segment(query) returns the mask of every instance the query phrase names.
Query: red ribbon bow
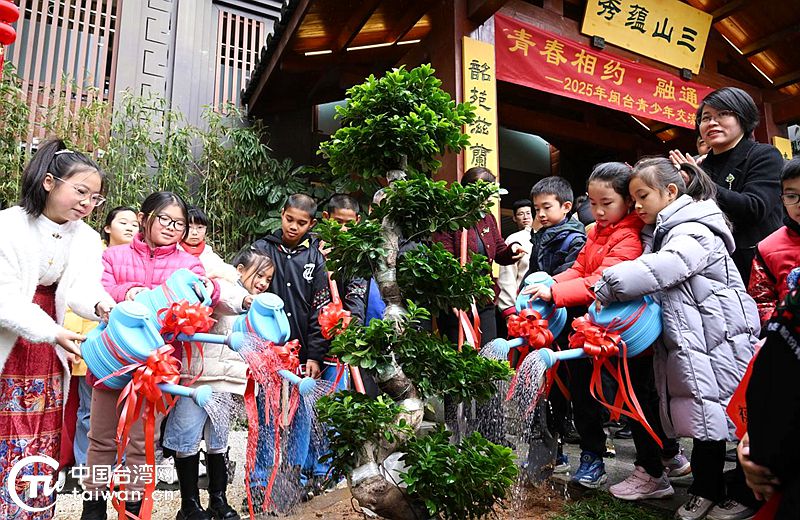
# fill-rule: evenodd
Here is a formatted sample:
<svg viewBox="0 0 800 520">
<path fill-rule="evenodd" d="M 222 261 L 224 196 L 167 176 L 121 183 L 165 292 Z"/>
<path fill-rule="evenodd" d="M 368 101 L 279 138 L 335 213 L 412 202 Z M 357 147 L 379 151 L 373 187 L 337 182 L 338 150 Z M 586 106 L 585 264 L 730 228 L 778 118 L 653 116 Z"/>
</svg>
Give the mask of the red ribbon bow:
<svg viewBox="0 0 800 520">
<path fill-rule="evenodd" d="M 116 405 L 122 408 L 117 428 L 118 452 L 118 460 L 123 460 L 124 453 L 129 441 L 130 428 L 142 415 L 144 422 L 146 464 L 148 468 L 152 468 L 153 474 L 146 484 L 142 504 L 138 518 L 150 518 L 153 507 L 152 495 L 156 484 L 154 447 L 155 443 L 155 414 L 159 412 L 166 415 L 175 402 L 175 398 L 162 392 L 158 384 L 163 383 L 180 383 L 180 362 L 172 355 L 175 348 L 171 345 L 165 345 L 153 351 L 143 364 L 134 363 L 123 367 L 102 380 L 133 371 L 132 379 L 121 392 Z M 124 510 L 124 504 L 115 495 L 113 502 L 121 520 L 128 516 L 137 518 Z M 124 489 L 124 485 L 120 483 L 120 490 Z"/>
<path fill-rule="evenodd" d="M 322 334 L 325 339 L 331 339 L 335 336 L 343 332 L 349 325 L 352 319 L 351 312 L 343 309 L 343 305 L 340 299 L 336 282 L 331 278 L 331 274 L 328 273 L 329 282 L 331 297 L 332 301 L 323 307 L 318 316 L 318 321 L 322 330 Z"/>
<path fill-rule="evenodd" d="M 549 346 L 553 343 L 554 337 L 549 328 L 548 320 L 542 318 L 541 313 L 529 308 L 525 308 L 517 315 L 512 315 L 508 321 L 508 330 L 509 336 L 520 337 L 524 338 L 530 348 L 537 349 Z"/>
<path fill-rule="evenodd" d="M 599 325 L 591 321 L 589 314 L 573 320 L 572 326 L 575 331 L 570 337 L 570 348 L 581 348 L 593 360 L 593 368 L 590 384 L 590 395 L 609 410 L 614 421 L 624 414 L 640 423 L 661 448 L 662 442 L 647 421 L 636 397 L 630 379 L 627 358 L 627 346 L 622 339 L 622 333 L 632 326 L 645 310 L 647 304 L 643 303 L 638 310 L 625 320 L 613 320 L 606 326 Z M 603 393 L 601 369 L 604 365 L 618 383 L 618 390 L 614 404 L 609 403 Z M 616 360 L 613 364 L 610 359 Z"/>
<path fill-rule="evenodd" d="M 217 321 L 211 317 L 213 310 L 209 307 L 205 306 L 201 303 L 189 304 L 187 300 L 182 300 L 179 302 L 173 302 L 169 307 L 158 310 L 158 315 L 161 325 L 160 333 L 166 337 L 173 338 L 180 334 L 192 335 L 199 332 L 208 332 Z"/>
</svg>

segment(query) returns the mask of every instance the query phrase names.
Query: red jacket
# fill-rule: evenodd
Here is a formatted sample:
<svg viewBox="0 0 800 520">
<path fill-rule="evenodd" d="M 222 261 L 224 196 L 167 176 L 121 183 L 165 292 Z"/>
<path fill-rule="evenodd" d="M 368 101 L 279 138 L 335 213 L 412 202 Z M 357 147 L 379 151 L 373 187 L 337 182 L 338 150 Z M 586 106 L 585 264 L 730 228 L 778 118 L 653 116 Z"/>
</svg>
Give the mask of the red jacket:
<svg viewBox="0 0 800 520">
<path fill-rule="evenodd" d="M 762 324 L 766 323 L 772 315 L 778 302 L 783 300 L 788 293 L 787 277 L 791 270 L 800 264 L 800 234 L 796 228 L 800 229 L 800 225 L 791 227 L 783 226 L 758 243 L 748 286 L 748 292 L 756 302 Z"/>
<path fill-rule="evenodd" d="M 497 222 L 492 213 L 486 213 L 483 218 L 468 230 L 467 247 L 467 259 L 471 259 L 472 253 L 478 252 L 478 238 L 479 234 L 485 248 L 489 264 L 495 261 L 501 265 L 510 265 L 514 263 L 511 244 L 506 244 L 499 231 Z M 460 258 L 462 230 L 448 232 L 435 232 L 432 241 L 441 243 L 446 250 L 453 254 L 456 258 Z M 499 288 L 495 279 L 494 284 L 495 296 L 499 295 Z"/>
<path fill-rule="evenodd" d="M 580 252 L 572 267 L 554 277 L 555 283 L 551 288 L 554 304 L 559 307 L 587 306 L 596 299 L 592 289 L 606 268 L 627 260 L 632 260 L 641 256 L 643 249 L 640 236 L 644 223 L 633 211 L 616 224 L 601 228 L 596 225 L 589 230 L 585 246 Z"/>
</svg>

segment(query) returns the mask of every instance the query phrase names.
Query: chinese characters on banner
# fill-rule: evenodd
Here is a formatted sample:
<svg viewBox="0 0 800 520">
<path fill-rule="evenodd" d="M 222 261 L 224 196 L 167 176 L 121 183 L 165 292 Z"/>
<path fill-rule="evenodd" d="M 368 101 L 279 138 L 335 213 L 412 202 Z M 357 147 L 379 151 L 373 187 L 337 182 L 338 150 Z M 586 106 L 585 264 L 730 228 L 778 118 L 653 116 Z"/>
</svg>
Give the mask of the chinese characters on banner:
<svg viewBox="0 0 800 520">
<path fill-rule="evenodd" d="M 468 102 L 475 107 L 476 120 L 467 126 L 464 131 L 471 140 L 464 157 L 465 170 L 478 166 L 487 168 L 499 177 L 498 128 L 497 118 L 496 85 L 495 50 L 493 45 L 470 38 L 463 37 L 463 101 Z"/>
<path fill-rule="evenodd" d="M 495 43 L 497 62 L 497 79 L 615 109 L 634 115 L 688 128 L 695 128 L 695 113 L 700 101 L 713 89 L 608 53 L 598 52 L 564 37 L 500 15 L 495 15 Z"/>
<path fill-rule="evenodd" d="M 631 51 L 680 68 L 687 68 L 696 74 L 699 70 L 712 21 L 712 15 L 699 10 L 677 0 L 588 0 L 581 32 L 590 36 L 601 36 L 607 41 Z"/>
</svg>

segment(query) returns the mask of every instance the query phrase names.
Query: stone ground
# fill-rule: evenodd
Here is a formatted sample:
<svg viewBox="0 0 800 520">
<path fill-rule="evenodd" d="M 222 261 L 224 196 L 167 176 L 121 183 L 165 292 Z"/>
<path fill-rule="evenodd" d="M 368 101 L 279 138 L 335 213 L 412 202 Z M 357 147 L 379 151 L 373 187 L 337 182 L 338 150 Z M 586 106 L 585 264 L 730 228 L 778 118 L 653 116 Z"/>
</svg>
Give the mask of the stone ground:
<svg viewBox="0 0 800 520">
<path fill-rule="evenodd" d="M 513 498 L 506 502 L 507 510 L 497 512 L 500 519 L 542 519 L 552 516 L 552 511 L 559 511 L 564 499 L 580 498 L 581 490 L 568 485 L 569 475 L 555 475 L 552 480 L 534 491 L 528 488 L 515 490 Z M 295 520 L 330 519 L 354 520 L 364 518 L 363 514 L 355 512 L 348 489 L 338 489 L 299 506 L 286 518 Z M 236 476 L 228 491 L 229 502 L 239 509 L 243 519 L 249 517 L 242 505 L 246 497 L 243 472 L 245 456 L 246 431 L 233 431 L 230 438 L 231 457 L 237 464 Z M 632 441 L 615 439 L 616 457 L 605 459 L 610 484 L 621 481 L 633 471 L 634 448 Z M 686 492 L 691 480 L 690 476 L 672 481 L 676 492 L 674 498 L 645 501 L 644 505 L 671 515 L 686 499 Z M 159 490 L 152 520 L 172 520 L 180 506 L 180 496 L 178 490 Z M 56 519 L 76 519 L 80 517 L 81 501 L 78 496 L 63 494 L 58 498 Z M 565 445 L 573 471 L 576 467 L 580 453 L 578 445 Z M 681 442 L 690 457 L 691 443 L 685 440 Z M 205 491 L 200 491 L 203 501 L 207 498 Z M 113 518 L 113 510 L 109 507 L 109 518 Z"/>
</svg>

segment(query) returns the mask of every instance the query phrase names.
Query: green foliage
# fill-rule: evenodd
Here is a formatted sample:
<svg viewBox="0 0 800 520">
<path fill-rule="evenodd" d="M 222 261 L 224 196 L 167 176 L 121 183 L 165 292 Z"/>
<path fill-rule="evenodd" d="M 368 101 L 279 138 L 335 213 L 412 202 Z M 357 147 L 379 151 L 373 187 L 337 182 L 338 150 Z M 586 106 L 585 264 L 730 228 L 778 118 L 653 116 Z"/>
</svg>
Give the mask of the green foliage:
<svg viewBox="0 0 800 520">
<path fill-rule="evenodd" d="M 331 476 L 334 481 L 352 471 L 358 455 L 368 442 L 377 444 L 382 440 L 395 443 L 398 434 L 411 434 L 411 428 L 402 420 L 395 422 L 396 417 L 403 409 L 388 396 L 382 395 L 374 399 L 363 394 L 347 391 L 339 391 L 332 395 L 326 395 L 319 399 L 316 405 L 319 419 L 325 424 L 334 426 L 325 430 L 330 443 L 330 453 L 325 457 L 331 461 Z"/>
<path fill-rule="evenodd" d="M 20 81 L 11 62 L 6 61 L 3 67 L 0 85 L 0 141 L 0 199 L 10 206 L 18 200 L 20 180 L 26 158 L 25 151 L 21 144 L 27 134 L 29 110 Z"/>
<path fill-rule="evenodd" d="M 552 519 L 554 520 L 662 520 L 666 517 L 655 512 L 641 507 L 629 502 L 617 500 L 607 493 L 598 493 L 591 496 L 582 497 L 579 501 L 569 502 L 564 505 L 563 512 Z"/>
<path fill-rule="evenodd" d="M 375 187 L 374 179 L 386 176 L 388 170 L 402 168 L 402 158 L 407 159 L 408 171 L 430 174 L 442 165 L 436 158 L 447 151 L 458 152 L 468 146 L 468 137 L 462 133 L 463 126 L 474 121 L 474 108 L 466 103 L 456 104 L 447 92 L 441 89 L 441 81 L 434 76 L 434 69 L 429 65 L 423 65 L 409 71 L 402 67 L 387 73 L 379 80 L 372 75 L 363 83 L 350 88 L 346 105 L 336 109 L 342 126 L 330 139 L 321 145 L 320 152 L 329 162 L 332 173 L 336 178 L 348 178 L 355 173 L 354 183 Z"/>
<path fill-rule="evenodd" d="M 316 233 L 331 249 L 326 258 L 326 266 L 329 271 L 336 273 L 337 279 L 348 280 L 358 277 L 368 279 L 373 276 L 373 271 L 377 266 L 381 259 L 387 255 L 381 231 L 381 224 L 374 220 L 368 219 L 348 224 L 346 232 L 341 225 L 332 219 L 323 219 L 315 227 Z"/>
<path fill-rule="evenodd" d="M 496 392 L 494 382 L 509 379 L 514 374 L 507 363 L 481 357 L 475 349 L 468 347 L 460 350 L 447 339 L 418 328 L 420 323 L 430 318 L 430 312 L 408 301 L 408 313 L 401 322 L 399 327 L 392 321 L 372 320 L 369 325 L 351 326 L 333 340 L 330 353 L 339 356 L 342 362 L 366 369 L 379 369 L 390 364 L 392 353 L 422 396 L 453 396 L 456 400 L 469 399 L 486 400 Z"/>
<path fill-rule="evenodd" d="M 399 257 L 397 269 L 397 279 L 405 298 L 412 300 L 435 313 L 448 312 L 453 308 L 468 310 L 474 297 L 479 304 L 489 302 L 494 297 L 493 282 L 489 275 L 490 267 L 485 257 L 474 253 L 469 261 L 462 267 L 457 259 L 438 242 L 428 246 L 423 244 Z"/>
<path fill-rule="evenodd" d="M 453 231 L 470 227 L 480 219 L 483 213 L 487 212 L 491 203 L 490 197 L 498 192 L 495 184 L 479 181 L 466 186 L 456 183 L 448 184 L 444 181 L 434 181 L 422 175 L 411 174 L 407 179 L 393 182 L 386 190 L 386 197 L 376 209 L 374 219 L 379 220 L 386 217 L 400 226 L 406 238 L 411 239 L 421 235 L 428 235 L 436 231 Z"/>
<path fill-rule="evenodd" d="M 477 350 L 466 344 L 460 352 L 456 346 L 447 339 L 423 330 L 408 328 L 398 339 L 394 347 L 397 360 L 404 372 L 414 383 L 418 391 L 424 396 L 452 396 L 455 401 L 467 401 L 473 399 L 480 401 L 486 401 L 498 391 L 494 382 L 510 380 L 514 373 L 507 362 L 488 359 L 480 356 Z"/>
<path fill-rule="evenodd" d="M 402 459 L 408 467 L 408 471 L 400 475 L 407 486 L 408 493 L 423 502 L 432 517 L 445 519 L 477 519 L 491 513 L 496 503 L 503 497 L 518 475 L 512 450 L 492 443 L 475 433 L 465 438 L 457 446 L 449 443 L 450 433 L 441 428 L 426 437 L 412 439 L 404 446 L 405 454 Z"/>
<path fill-rule="evenodd" d="M 342 333 L 334 338 L 331 345 L 330 353 L 340 357 L 341 361 L 347 364 L 365 369 L 372 369 L 388 365 L 391 361 L 391 353 L 393 345 L 397 344 L 401 335 L 400 329 L 406 329 L 418 325 L 421 321 L 430 319 L 430 314 L 426 309 L 418 307 L 411 301 L 407 302 L 408 312 L 401 320 L 399 324 L 391 321 L 381 320 L 373 320 L 367 325 L 351 325 Z"/>
</svg>

